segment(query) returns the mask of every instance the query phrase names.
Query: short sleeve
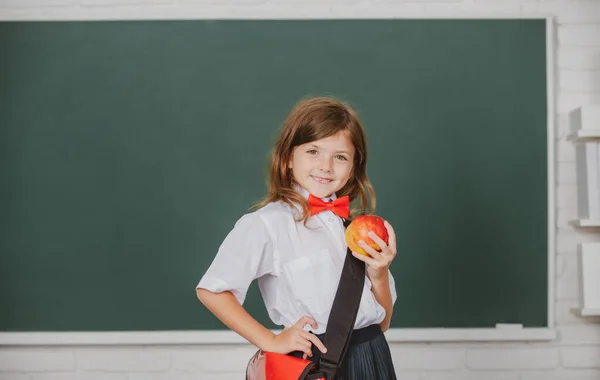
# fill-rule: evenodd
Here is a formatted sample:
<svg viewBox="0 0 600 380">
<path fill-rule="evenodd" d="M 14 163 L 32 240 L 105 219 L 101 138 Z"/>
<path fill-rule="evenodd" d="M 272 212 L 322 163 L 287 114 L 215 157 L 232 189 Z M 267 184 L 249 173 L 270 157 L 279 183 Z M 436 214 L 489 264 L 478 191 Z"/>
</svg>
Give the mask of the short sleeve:
<svg viewBox="0 0 600 380">
<path fill-rule="evenodd" d="M 391 271 L 390 272 L 388 268 L 389 280 L 390 292 L 392 300 L 392 305 L 394 305 L 396 301 L 397 297 L 397 293 L 395 285 L 395 281 Z"/>
<path fill-rule="evenodd" d="M 241 304 L 244 302 L 248 288 L 253 280 L 274 272 L 273 245 L 267 232 L 266 227 L 260 216 L 254 212 L 245 215 L 237 221 L 232 229 L 221 244 L 213 261 L 208 269 L 201 279 L 196 288 L 203 288 L 218 293 L 229 290 Z"/>
</svg>

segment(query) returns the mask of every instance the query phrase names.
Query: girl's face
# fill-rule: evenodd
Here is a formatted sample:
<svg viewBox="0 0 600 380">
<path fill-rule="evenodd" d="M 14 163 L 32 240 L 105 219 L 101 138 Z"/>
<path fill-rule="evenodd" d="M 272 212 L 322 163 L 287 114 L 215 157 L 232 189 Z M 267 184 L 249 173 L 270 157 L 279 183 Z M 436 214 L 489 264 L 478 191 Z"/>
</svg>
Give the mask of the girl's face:
<svg viewBox="0 0 600 380">
<path fill-rule="evenodd" d="M 296 183 L 301 186 L 315 196 L 321 198 L 327 197 L 343 188 L 351 176 L 354 159 L 355 149 L 348 136 L 346 131 L 341 131 L 336 134 L 319 140 L 296 146 L 293 150 L 291 159 L 288 165 L 291 168 L 293 177 Z"/>
</svg>

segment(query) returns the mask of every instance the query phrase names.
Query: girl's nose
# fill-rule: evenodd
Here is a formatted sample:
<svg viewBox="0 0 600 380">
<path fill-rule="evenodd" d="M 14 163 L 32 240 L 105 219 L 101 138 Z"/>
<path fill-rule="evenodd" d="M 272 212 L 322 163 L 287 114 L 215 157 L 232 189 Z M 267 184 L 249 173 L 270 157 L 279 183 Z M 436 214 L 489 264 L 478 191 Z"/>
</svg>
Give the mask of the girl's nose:
<svg viewBox="0 0 600 380">
<path fill-rule="evenodd" d="M 330 172 L 332 169 L 332 160 L 326 157 L 322 158 L 322 159 L 320 163 L 320 169 L 325 172 Z"/>
</svg>

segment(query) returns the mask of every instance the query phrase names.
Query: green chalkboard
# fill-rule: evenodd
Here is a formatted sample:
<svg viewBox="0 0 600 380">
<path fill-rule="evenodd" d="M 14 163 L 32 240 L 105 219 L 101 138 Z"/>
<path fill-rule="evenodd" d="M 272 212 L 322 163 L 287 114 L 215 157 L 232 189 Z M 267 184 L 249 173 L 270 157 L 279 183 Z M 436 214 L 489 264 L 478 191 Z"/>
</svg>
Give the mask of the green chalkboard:
<svg viewBox="0 0 600 380">
<path fill-rule="evenodd" d="M 329 95 L 344 99 L 357 109 L 367 129 L 370 158 L 368 169 L 378 197 L 377 213 L 391 221 L 397 231 L 399 256 L 392 266 L 398 292 L 392 327 L 491 327 L 498 322 L 513 322 L 531 326 L 547 326 L 548 179 L 545 20 L 353 20 L 0 22 L 0 311 L 0 331 L 95 331 L 225 329 L 195 298 L 195 286 L 233 223 L 264 195 L 267 157 L 281 123 L 292 106 L 304 96 Z M 254 285 L 245 305 L 262 322 L 272 328 Z"/>
</svg>

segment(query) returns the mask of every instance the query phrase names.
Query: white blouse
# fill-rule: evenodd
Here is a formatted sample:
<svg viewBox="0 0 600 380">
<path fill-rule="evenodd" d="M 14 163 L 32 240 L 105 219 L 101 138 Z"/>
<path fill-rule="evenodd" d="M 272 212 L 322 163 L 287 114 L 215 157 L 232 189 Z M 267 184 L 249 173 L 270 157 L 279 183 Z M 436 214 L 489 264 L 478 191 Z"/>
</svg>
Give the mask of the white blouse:
<svg viewBox="0 0 600 380">
<path fill-rule="evenodd" d="M 310 217 L 306 225 L 294 220 L 295 209 L 282 202 L 274 202 L 254 212 L 246 214 L 238 220 L 219 248 L 216 256 L 197 286 L 217 293 L 229 290 L 242 305 L 250 284 L 256 278 L 268 313 L 274 324 L 289 327 L 297 322 L 304 315 L 312 316 L 318 324 L 317 330 L 311 329 L 315 334 L 324 333 L 337 288 L 347 250 L 342 219 L 329 210 Z M 366 278 L 354 329 L 380 323 L 385 318 L 385 310 L 376 300 L 371 290 L 371 282 Z M 393 276 L 389 273 L 390 288 L 393 303 L 397 297 Z M 302 188 L 302 194 L 307 198 L 309 193 Z M 334 195 L 324 201 L 336 199 Z"/>
</svg>

